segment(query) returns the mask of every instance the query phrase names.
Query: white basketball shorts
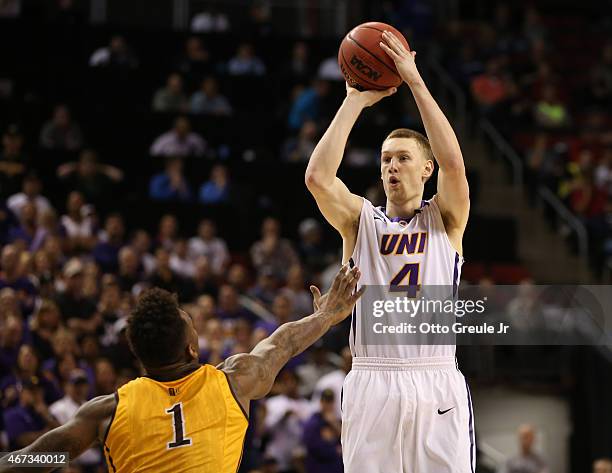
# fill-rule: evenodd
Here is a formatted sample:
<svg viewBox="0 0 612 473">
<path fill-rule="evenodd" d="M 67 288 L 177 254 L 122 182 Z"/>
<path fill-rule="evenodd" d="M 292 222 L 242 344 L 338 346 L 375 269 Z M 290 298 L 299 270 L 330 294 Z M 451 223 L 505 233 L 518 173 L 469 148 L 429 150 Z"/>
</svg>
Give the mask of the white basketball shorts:
<svg viewBox="0 0 612 473">
<path fill-rule="evenodd" d="M 474 421 L 469 388 L 463 375 L 457 368 L 454 357 L 399 359 L 354 357 L 352 368 L 344 381 L 342 405 L 342 447 L 345 473 L 475 473 L 475 450 Z"/>
</svg>

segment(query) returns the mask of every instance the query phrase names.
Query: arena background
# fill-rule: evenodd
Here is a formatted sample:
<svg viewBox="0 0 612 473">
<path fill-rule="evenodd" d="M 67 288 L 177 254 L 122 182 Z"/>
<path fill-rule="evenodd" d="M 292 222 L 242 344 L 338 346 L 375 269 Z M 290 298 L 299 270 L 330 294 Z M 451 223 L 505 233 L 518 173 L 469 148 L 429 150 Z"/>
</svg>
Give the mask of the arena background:
<svg viewBox="0 0 612 473">
<path fill-rule="evenodd" d="M 122 336 L 125 317 L 142 287 L 155 284 L 174 290 L 199 323 L 203 363 L 248 349 L 279 322 L 308 313 L 308 283 L 326 286 L 339 261 L 340 239 L 323 220 L 304 184 L 306 160 L 345 94 L 335 62 L 340 39 L 352 27 L 369 19 L 387 22 L 402 30 L 417 53 L 417 65 L 458 133 L 467 166 L 473 208 L 464 241 L 463 282 L 477 284 L 609 284 L 612 279 L 612 4 L 608 1 L 488 2 L 484 1 L 240 1 L 0 0 L 0 127 L 3 137 L 0 153 L 0 332 L 2 415 L 19 404 L 18 388 L 27 381 L 43 385 L 46 406 L 61 398 L 81 367 L 87 375 L 89 396 L 108 393 L 139 373 Z M 594 459 L 612 456 L 612 356 L 607 346 L 459 347 L 458 361 L 473 390 L 480 472 L 499 470 L 518 452 L 517 427 L 527 422 L 535 428 L 535 449 L 553 472 L 589 472 Z M 352 134 L 340 175 L 354 192 L 382 205 L 377 149 L 388 130 L 402 126 L 423 129 L 410 91 L 404 86 L 399 94 L 365 111 Z M 281 472 L 286 458 L 317 453 L 317 441 L 289 427 L 267 424 L 264 400 L 255 407 L 241 471 Z M 296 410 L 304 407 L 321 376 L 342 369 L 341 352 L 347 341 L 345 325 L 289 366 L 272 394 L 291 396 L 291 372 L 301 378 Z M 175 148 L 171 131 L 178 117 L 186 117 L 194 134 L 187 149 Z M 230 252 L 227 260 L 222 242 L 195 241 L 201 219 L 211 219 Z M 299 440 L 273 463 L 269 446 L 279 444 L 279 431 Z M 31 206 L 23 195 L 11 200 L 24 186 L 32 197 L 40 185 L 47 200 Z M 301 460 L 292 460 L 292 471 L 321 471 Z M 0 451 L 15 447 L 5 424 Z M 96 471 L 94 460 L 71 471 Z M 261 223 L 271 216 L 280 224 L 280 239 L 273 222 Z"/>
</svg>

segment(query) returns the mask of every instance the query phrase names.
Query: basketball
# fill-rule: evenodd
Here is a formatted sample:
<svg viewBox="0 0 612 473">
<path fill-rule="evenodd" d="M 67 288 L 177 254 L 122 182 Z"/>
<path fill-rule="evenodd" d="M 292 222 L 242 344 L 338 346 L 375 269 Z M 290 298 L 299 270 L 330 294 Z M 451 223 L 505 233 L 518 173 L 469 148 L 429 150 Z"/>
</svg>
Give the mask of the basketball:
<svg viewBox="0 0 612 473">
<path fill-rule="evenodd" d="M 402 34 L 395 28 L 387 24 L 379 22 L 368 22 L 359 25 L 350 31 L 343 40 L 340 46 L 338 57 L 340 68 L 348 84 L 352 87 L 362 90 L 380 90 L 399 86 L 402 81 L 393 61 L 380 46 L 382 39 L 382 33 L 386 30 L 397 36 L 407 49 L 410 49 L 408 43 Z"/>
</svg>

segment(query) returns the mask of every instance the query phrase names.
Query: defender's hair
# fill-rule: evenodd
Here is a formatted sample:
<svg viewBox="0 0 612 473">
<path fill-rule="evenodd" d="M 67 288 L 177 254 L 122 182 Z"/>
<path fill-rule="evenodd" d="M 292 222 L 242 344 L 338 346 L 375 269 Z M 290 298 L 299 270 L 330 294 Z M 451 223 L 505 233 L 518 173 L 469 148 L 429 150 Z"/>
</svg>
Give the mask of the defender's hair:
<svg viewBox="0 0 612 473">
<path fill-rule="evenodd" d="M 185 322 L 181 316 L 176 296 L 167 291 L 158 288 L 154 288 L 144 292 L 139 299 L 135 308 L 128 320 L 127 337 L 130 346 L 135 355 L 145 366 L 160 367 L 178 361 L 185 348 L 186 338 L 186 329 Z"/>
<path fill-rule="evenodd" d="M 401 138 L 414 139 L 417 143 L 424 153 L 424 158 L 427 160 L 431 160 L 435 163 L 434 156 L 429 142 L 426 136 L 414 130 L 409 129 L 405 128 L 399 128 L 390 132 L 388 136 L 385 139 L 385 141 L 392 138 Z"/>
</svg>

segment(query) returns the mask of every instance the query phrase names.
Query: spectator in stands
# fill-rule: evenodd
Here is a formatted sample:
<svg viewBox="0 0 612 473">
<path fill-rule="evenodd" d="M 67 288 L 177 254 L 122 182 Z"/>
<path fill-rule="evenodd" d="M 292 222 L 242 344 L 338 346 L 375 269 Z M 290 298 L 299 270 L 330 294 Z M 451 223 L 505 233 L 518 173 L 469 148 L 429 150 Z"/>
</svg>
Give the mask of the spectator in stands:
<svg viewBox="0 0 612 473">
<path fill-rule="evenodd" d="M 18 405 L 4 411 L 4 423 L 6 427 L 9 440 L 9 448 L 12 450 L 20 449 L 28 445 L 50 430 L 60 425 L 50 413 L 43 399 L 43 392 L 37 378 L 32 379 L 22 383 L 19 388 L 19 401 Z"/>
<path fill-rule="evenodd" d="M 58 305 L 50 299 L 43 299 L 40 304 L 30 322 L 30 330 L 33 347 L 43 360 L 45 360 L 53 357 L 53 352 L 52 341 L 53 337 L 57 331 L 62 325 L 61 316 Z"/>
<path fill-rule="evenodd" d="M 195 264 L 193 260 L 188 257 L 188 247 L 187 242 L 184 238 L 179 238 L 174 246 L 173 251 L 170 257 L 170 268 L 180 277 L 187 280 L 193 278 L 195 271 Z"/>
<path fill-rule="evenodd" d="M 543 458 L 533 450 L 535 439 L 535 430 L 533 426 L 528 424 L 524 424 L 519 427 L 518 436 L 520 451 L 518 455 L 510 459 L 506 462 L 505 469 L 505 473 L 547 473 L 548 469 L 547 465 Z"/>
<path fill-rule="evenodd" d="M 117 373 L 112 363 L 107 358 L 100 358 L 96 361 L 95 368 L 95 378 L 96 382 L 95 391 L 96 395 L 112 394 L 117 388 Z"/>
<path fill-rule="evenodd" d="M 152 145 L 150 151 L 153 156 L 182 157 L 194 156 L 198 157 L 203 155 L 206 147 L 206 144 L 202 137 L 196 133 L 191 131 L 191 125 L 189 121 L 186 117 L 179 117 L 175 120 L 173 129 L 159 136 Z"/>
<path fill-rule="evenodd" d="M 334 399 L 336 416 L 341 417 L 341 400 L 343 383 L 352 366 L 352 355 L 349 347 L 347 346 L 341 350 L 341 366 L 337 369 L 321 377 L 317 383 L 313 392 L 312 401 L 315 405 L 318 403 L 324 390 L 331 390 L 334 394 Z"/>
<path fill-rule="evenodd" d="M 238 48 L 235 56 L 229 60 L 227 68 L 228 68 L 228 73 L 233 76 L 262 76 L 266 74 L 266 67 L 262 60 L 255 55 L 255 51 L 253 45 L 249 43 L 243 43 Z"/>
<path fill-rule="evenodd" d="M 20 129 L 15 123 L 7 127 L 2 136 L 2 148 L 0 151 L 0 197 L 7 197 L 19 191 L 21 179 L 26 173 L 29 166 L 29 162 L 27 157 L 23 150 L 23 136 Z"/>
<path fill-rule="evenodd" d="M 160 220 L 155 245 L 167 249 L 170 253 L 173 249 L 178 237 L 178 222 L 176 218 L 173 214 L 164 214 Z"/>
<path fill-rule="evenodd" d="M 25 177 L 22 184 L 22 192 L 13 195 L 8 199 L 7 204 L 8 208 L 19 218 L 23 207 L 26 203 L 30 202 L 34 204 L 39 216 L 53 209 L 48 199 L 41 194 L 42 187 L 42 183 L 40 179 L 37 175 L 32 173 Z"/>
<path fill-rule="evenodd" d="M 41 369 L 40 358 L 31 345 L 24 344 L 19 347 L 16 363 L 11 369 L 11 373 L 3 377 L 0 383 L 0 392 L 3 396 L 2 400 L 4 406 L 9 407 L 18 403 L 18 393 L 20 384 L 35 380 L 40 385 L 44 399 L 48 402 L 52 402 L 59 398 L 61 394 L 58 389 L 53 380 L 46 377 Z"/>
<path fill-rule="evenodd" d="M 216 235 L 217 230 L 214 221 L 207 219 L 203 219 L 198 226 L 198 232 L 197 236 L 191 238 L 188 243 L 188 249 L 189 257 L 195 260 L 200 257 L 205 257 L 209 264 L 212 271 L 215 275 L 220 276 L 226 271 L 230 258 L 226 242 Z"/>
<path fill-rule="evenodd" d="M 91 206 L 86 205 L 82 193 L 74 191 L 69 194 L 67 200 L 67 213 L 60 218 L 60 223 L 62 230 L 66 237 L 65 245 L 69 251 L 74 252 L 89 251 L 95 245 L 95 229 L 96 225 L 94 217 L 94 211 Z"/>
<path fill-rule="evenodd" d="M 134 232 L 131 243 L 131 247 L 135 252 L 144 275 L 150 275 L 156 266 L 155 257 L 150 253 L 152 248 L 151 237 L 145 230 L 140 229 Z"/>
<path fill-rule="evenodd" d="M 199 202 L 203 204 L 211 204 L 209 205 L 229 203 L 231 195 L 231 186 L 229 180 L 228 171 L 226 167 L 222 165 L 214 165 L 211 171 L 209 180 L 202 184 L 199 191 Z"/>
<path fill-rule="evenodd" d="M 68 381 L 65 386 L 65 396 L 51 405 L 48 410 L 54 418 L 62 425 L 66 423 L 73 418 L 80 406 L 88 400 L 88 394 L 90 390 L 89 380 L 84 370 L 78 368 L 71 371 Z M 101 463 L 102 457 L 99 449 L 93 446 L 78 457 L 74 462 L 84 467 L 92 469 Z"/>
<path fill-rule="evenodd" d="M 90 149 L 85 149 L 80 154 L 78 162 L 70 162 L 60 165 L 57 169 L 57 176 L 69 189 L 78 191 L 83 194 L 84 198 L 95 205 L 100 205 L 107 198 L 111 196 L 117 185 L 123 181 L 124 173 L 118 168 L 114 166 L 98 162 L 97 153 Z"/>
<path fill-rule="evenodd" d="M 218 291 L 214 276 L 211 270 L 208 258 L 201 256 L 195 259 L 194 270 L 195 271 L 191 282 L 191 299 L 195 299 L 203 295 L 208 295 L 216 297 Z M 213 307 L 214 305 L 214 299 L 213 302 Z"/>
<path fill-rule="evenodd" d="M 553 84 L 549 84 L 543 87 L 541 98 L 536 103 L 534 109 L 534 118 L 537 125 L 546 129 L 552 129 L 566 127 L 570 124 L 570 118 L 567 105 L 562 102 L 559 97 L 557 88 Z"/>
<path fill-rule="evenodd" d="M 256 283 L 248 292 L 249 296 L 270 307 L 278 291 L 278 283 L 273 268 L 269 267 L 264 267 L 259 270 Z M 265 330 L 262 335 L 258 339 L 258 341 L 266 337 L 270 330 Z"/>
<path fill-rule="evenodd" d="M 191 31 L 198 33 L 209 33 L 213 32 L 217 33 L 229 31 L 230 27 L 230 23 L 226 14 L 218 10 L 217 6 L 213 4 L 208 7 L 208 10 L 197 13 L 193 18 L 191 22 Z"/>
<path fill-rule="evenodd" d="M 40 143 L 43 148 L 59 150 L 66 150 L 71 151 L 78 150 L 83 145 L 83 137 L 79 125 L 72 120 L 71 113 L 67 106 L 63 105 L 57 105 L 54 110 L 52 119 L 45 123 L 40 134 Z"/>
<path fill-rule="evenodd" d="M 318 79 L 313 82 L 311 87 L 305 89 L 297 95 L 291 107 L 288 120 L 289 128 L 296 131 L 301 129 L 305 121 L 309 120 L 318 121 L 321 117 L 321 103 L 329 94 L 330 90 L 329 83 L 324 80 Z"/>
<path fill-rule="evenodd" d="M 612 459 L 608 458 L 600 458 L 593 461 L 592 473 L 612 473 Z"/>
<path fill-rule="evenodd" d="M 93 258 L 103 273 L 115 273 L 118 269 L 118 262 L 119 252 L 124 242 L 125 227 L 122 216 L 118 213 L 113 213 L 108 216 L 105 223 L 104 230 L 101 235 L 98 242 L 92 251 Z"/>
<path fill-rule="evenodd" d="M 323 233 L 321 225 L 318 221 L 312 218 L 309 218 L 302 221 L 298 227 L 299 237 L 298 250 L 300 257 L 308 271 L 312 273 L 317 273 L 323 270 L 329 264 L 333 261 L 335 257 L 334 252 L 327 248 L 323 239 Z"/>
<path fill-rule="evenodd" d="M 474 98 L 482 108 L 486 111 L 505 100 L 508 94 L 508 86 L 507 79 L 503 77 L 499 58 L 492 58 L 487 63 L 485 72 L 474 77 L 471 82 L 471 90 Z"/>
<path fill-rule="evenodd" d="M 254 343 L 257 343 L 270 335 L 281 325 L 290 321 L 293 310 L 290 298 L 286 295 L 272 292 L 273 300 L 272 299 L 271 310 L 275 320 L 269 321 L 261 321 L 257 323 L 253 335 Z"/>
<path fill-rule="evenodd" d="M 122 291 L 131 293 L 135 285 L 139 283 L 143 278 L 141 269 L 139 266 L 139 260 L 136 252 L 132 246 L 125 245 L 119 252 L 118 258 L 119 268 L 117 273 L 118 283 Z"/>
<path fill-rule="evenodd" d="M 124 37 L 120 35 L 115 35 L 111 37 L 109 44 L 94 51 L 89 60 L 90 67 L 107 67 L 121 69 L 136 69 L 138 66 L 138 59 L 126 42 Z"/>
<path fill-rule="evenodd" d="M 167 78 L 166 86 L 157 90 L 154 96 L 152 104 L 152 109 L 157 112 L 164 112 L 179 113 L 186 112 L 188 108 L 187 98 L 183 91 L 183 80 L 180 74 L 174 73 Z"/>
<path fill-rule="evenodd" d="M 227 282 L 235 288 L 241 294 L 245 294 L 251 286 L 251 282 L 249 272 L 245 265 L 238 263 L 234 263 L 228 268 L 226 278 Z"/>
<path fill-rule="evenodd" d="M 156 266 L 155 270 L 149 279 L 149 284 L 154 287 L 159 287 L 173 293 L 177 293 L 180 300 L 184 301 L 184 297 L 186 289 L 184 281 L 172 269 L 170 265 L 170 253 L 165 247 L 160 247 L 155 251 L 156 261 Z"/>
<path fill-rule="evenodd" d="M 63 318 L 67 325 L 75 334 L 80 335 L 86 333 L 95 333 L 102 321 L 97 311 L 97 306 L 95 300 L 84 295 L 84 269 L 82 264 L 78 259 L 74 258 L 66 263 L 63 270 L 63 282 L 66 289 L 55 298 Z"/>
<path fill-rule="evenodd" d="M 261 229 L 261 239 L 253 244 L 250 251 L 253 265 L 259 271 L 266 267 L 271 267 L 278 279 L 284 281 L 289 268 L 299 262 L 297 255 L 292 245 L 288 240 L 281 238 L 280 233 L 280 223 L 276 218 L 268 217 L 263 221 Z"/>
<path fill-rule="evenodd" d="M 279 394 L 266 399 L 266 412 L 265 423 L 266 431 L 270 438 L 265 450 L 265 454 L 278 460 L 280 472 L 292 470 L 295 459 L 301 457 L 304 453 L 301 449 L 301 442 L 304 424 L 310 416 L 312 411 L 310 403 L 305 399 L 299 396 L 298 391 L 299 381 L 295 372 L 285 368 L 277 377 Z"/>
<path fill-rule="evenodd" d="M 192 79 L 199 79 L 204 75 L 210 73 L 212 68 L 211 66 L 210 53 L 204 46 L 200 38 L 196 36 L 188 38 L 185 44 L 185 49 L 183 54 L 179 59 L 177 65 L 178 69 L 188 80 L 190 87 L 196 83 Z"/>
<path fill-rule="evenodd" d="M 166 158 L 165 170 L 161 173 L 155 175 L 151 178 L 149 188 L 149 195 L 152 200 L 163 201 L 176 201 L 189 202 L 192 198 L 192 193 L 191 188 L 185 177 L 183 169 L 184 163 L 182 158 L 172 158 Z"/>
<path fill-rule="evenodd" d="M 305 277 L 303 269 L 299 263 L 290 267 L 287 276 L 286 285 L 282 288 L 281 293 L 289 298 L 293 310 L 291 319 L 297 319 L 308 313 L 312 308 L 312 296 L 310 292 L 306 290 Z"/>
<path fill-rule="evenodd" d="M 335 407 L 335 393 L 330 389 L 325 389 L 321 394 L 319 408 L 306 423 L 304 427 L 303 440 L 306 450 L 305 469 L 306 473 L 340 473 L 344 471 L 342 459 L 340 439 L 341 429 L 341 421 L 337 414 Z"/>
<path fill-rule="evenodd" d="M 190 103 L 190 107 L 191 113 L 198 114 L 206 114 L 220 116 L 228 116 L 232 114 L 232 108 L 227 98 L 219 92 L 219 88 L 217 80 L 212 76 L 208 76 L 202 81 L 200 90 L 196 92 L 191 96 Z"/>
<path fill-rule="evenodd" d="M 307 120 L 303 122 L 297 137 L 291 137 L 286 140 L 282 152 L 283 159 L 289 162 L 307 162 L 309 159 L 317 143 L 317 135 L 318 133 L 316 121 L 312 120 Z"/>
<path fill-rule="evenodd" d="M 243 319 L 251 321 L 255 321 L 256 319 L 254 315 L 240 304 L 238 293 L 235 288 L 228 284 L 223 284 L 219 289 L 218 305 L 216 311 L 216 316 L 223 320 L 230 320 Z"/>
<path fill-rule="evenodd" d="M 28 275 L 23 275 L 19 268 L 21 253 L 17 246 L 11 244 L 3 246 L 0 261 L 0 289 L 9 288 L 14 291 L 19 303 L 20 310 L 25 315 L 29 315 L 33 310 L 38 291 Z"/>
<path fill-rule="evenodd" d="M 11 229 L 9 233 L 8 240 L 11 243 L 21 243 L 29 251 L 34 251 L 40 247 L 46 235 L 46 230 L 38 225 L 38 215 L 36 205 L 32 202 L 28 202 L 22 207 L 19 219 L 19 224 Z"/>
<path fill-rule="evenodd" d="M 612 147 L 610 147 L 605 149 L 603 154 L 596 167 L 594 173 L 595 186 L 599 189 L 601 189 L 610 196 L 612 196 Z"/>
</svg>

